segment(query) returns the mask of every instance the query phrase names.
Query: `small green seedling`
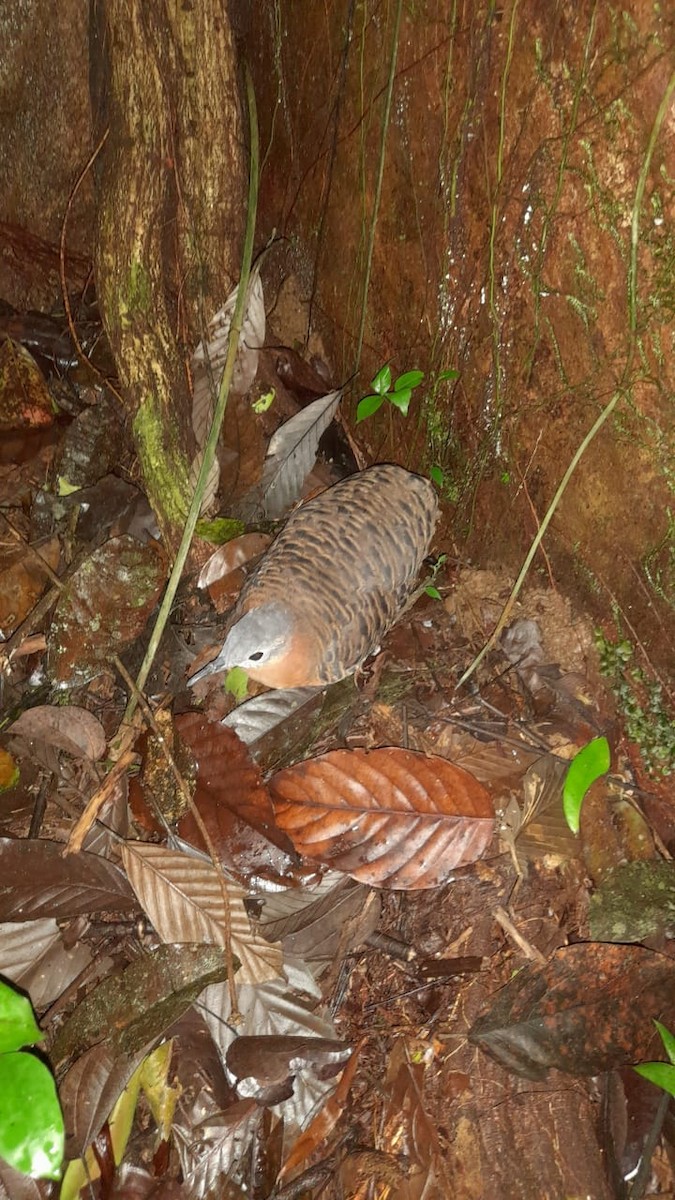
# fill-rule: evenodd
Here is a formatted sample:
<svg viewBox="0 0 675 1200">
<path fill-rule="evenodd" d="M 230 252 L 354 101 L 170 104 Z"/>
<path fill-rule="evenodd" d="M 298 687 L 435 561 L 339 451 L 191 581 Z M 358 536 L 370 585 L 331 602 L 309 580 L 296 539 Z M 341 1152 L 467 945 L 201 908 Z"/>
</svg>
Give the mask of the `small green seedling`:
<svg viewBox="0 0 675 1200">
<path fill-rule="evenodd" d="M 53 1076 L 44 1062 L 35 1055 L 23 1051 L 23 1047 L 32 1046 L 44 1038 L 36 1022 L 30 1001 L 6 983 L 0 981 L 0 1157 L 15 1169 L 34 1178 L 58 1179 L 61 1173 L 64 1151 L 64 1124 Z"/>
<path fill-rule="evenodd" d="M 240 667 L 235 667 L 230 669 L 226 677 L 225 684 L 225 692 L 231 694 L 238 703 L 244 700 L 248 691 L 248 677 L 244 669 Z"/>
<path fill-rule="evenodd" d="M 570 765 L 565 779 L 563 793 L 563 808 L 566 821 L 571 831 L 575 834 L 579 833 L 581 807 L 585 796 L 591 785 L 609 770 L 610 762 L 610 751 L 608 741 L 604 736 L 591 741 L 575 756 Z"/>
<path fill-rule="evenodd" d="M 273 387 L 268 391 L 260 395 L 252 404 L 253 411 L 257 414 L 261 414 L 267 412 L 272 405 L 276 396 L 275 389 Z"/>
<path fill-rule="evenodd" d="M 407 416 L 413 391 L 424 380 L 424 373 L 418 370 L 409 371 L 397 377 L 392 386 L 392 375 L 390 366 L 386 363 L 378 372 L 371 382 L 372 393 L 362 398 L 357 406 L 356 421 L 358 423 L 375 414 L 383 404 L 387 401 Z"/>
<path fill-rule="evenodd" d="M 432 568 L 430 582 L 425 588 L 425 593 L 433 599 L 438 600 L 442 599 L 441 594 L 435 586 L 435 581 L 440 570 L 447 560 L 447 555 L 441 553 L 438 557 Z"/>
<path fill-rule="evenodd" d="M 655 1024 L 660 1035 L 670 1063 L 656 1062 L 646 1062 L 634 1067 L 636 1072 L 667 1092 L 670 1096 L 675 1097 L 675 1036 L 664 1026 L 660 1022 L 655 1020 Z"/>
</svg>

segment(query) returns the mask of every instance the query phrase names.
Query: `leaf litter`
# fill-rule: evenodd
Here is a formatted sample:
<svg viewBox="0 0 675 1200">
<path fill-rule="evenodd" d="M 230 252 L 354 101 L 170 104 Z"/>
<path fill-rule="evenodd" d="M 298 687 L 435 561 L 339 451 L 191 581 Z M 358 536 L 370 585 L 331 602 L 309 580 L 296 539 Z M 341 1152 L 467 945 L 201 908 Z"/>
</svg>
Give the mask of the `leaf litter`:
<svg viewBox="0 0 675 1200">
<path fill-rule="evenodd" d="M 269 534 L 253 530 L 207 554 L 200 546 L 155 666 L 144 733 L 120 745 L 119 720 L 169 568 L 145 499 L 98 450 L 107 442 L 125 455 L 104 403 L 74 421 L 52 454 L 57 467 L 50 481 L 44 448 L 25 464 L 24 481 L 3 511 L 13 532 L 0 587 L 4 771 L 0 796 L 0 973 L 28 991 L 41 1020 L 69 1131 L 67 1158 L 101 1164 L 88 1195 L 146 1195 L 160 1179 L 168 1195 L 299 1195 L 407 1198 L 508 1194 L 507 1176 L 521 1196 L 558 1194 L 573 1154 L 588 1180 L 600 1178 L 602 1157 L 624 1163 L 621 1134 L 645 1098 L 628 1080 L 627 1065 L 660 1055 L 653 1019 L 675 1028 L 671 862 L 675 824 L 659 793 L 643 795 L 632 783 L 631 756 L 597 676 L 591 627 L 554 593 L 532 589 L 469 695 L 455 692 L 455 680 L 490 633 L 509 582 L 500 574 L 447 567 L 437 580 L 441 602 L 423 599 L 391 634 L 371 673 L 329 688 L 256 693 L 239 705 L 207 688 L 201 711 L 180 687 L 202 624 L 218 629 Z M 255 277 L 244 327 L 233 408 L 239 456 L 225 507 L 281 518 L 306 490 L 319 443 L 341 399 L 290 351 L 267 354 L 262 283 Z M 4 377 L 4 427 L 52 424 L 48 388 L 36 364 L 9 346 Z M 614 775 L 588 791 L 577 838 L 563 822 L 562 793 L 568 763 L 587 742 L 604 735 L 612 745 Z M 194 427 L 201 450 L 227 342 L 231 297 L 195 353 Z M 253 381 L 273 378 L 285 402 L 297 385 L 295 409 L 249 404 Z M 114 1112 L 127 1104 L 129 1122 L 117 1168 L 105 1149 Z M 104 799 L 78 853 L 64 853 L 75 824 L 98 795 Z M 125 1092 L 160 1046 L 163 1066 L 152 1081 Z M 601 1146 L 593 1132 L 602 1105 L 609 1114 Z M 212 506 L 219 496 L 217 471 L 206 496 Z"/>
</svg>

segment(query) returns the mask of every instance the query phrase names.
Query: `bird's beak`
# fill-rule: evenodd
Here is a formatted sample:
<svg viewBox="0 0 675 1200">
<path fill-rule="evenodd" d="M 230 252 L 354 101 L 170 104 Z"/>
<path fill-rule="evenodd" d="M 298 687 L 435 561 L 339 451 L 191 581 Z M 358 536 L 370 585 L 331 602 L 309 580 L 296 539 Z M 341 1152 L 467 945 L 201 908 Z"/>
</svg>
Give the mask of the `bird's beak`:
<svg viewBox="0 0 675 1200">
<path fill-rule="evenodd" d="M 211 675 L 229 669 L 223 660 L 222 653 L 219 653 L 212 661 L 208 663 L 187 680 L 186 687 L 192 687 L 198 682 Z"/>
</svg>

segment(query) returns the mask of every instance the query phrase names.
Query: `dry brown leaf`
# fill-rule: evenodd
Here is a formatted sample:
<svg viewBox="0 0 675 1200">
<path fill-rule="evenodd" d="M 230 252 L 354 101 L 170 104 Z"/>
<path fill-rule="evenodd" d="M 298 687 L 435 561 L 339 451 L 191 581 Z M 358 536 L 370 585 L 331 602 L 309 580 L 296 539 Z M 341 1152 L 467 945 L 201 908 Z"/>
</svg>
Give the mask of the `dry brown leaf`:
<svg viewBox="0 0 675 1200">
<path fill-rule="evenodd" d="M 221 880 L 214 867 L 205 861 L 156 845 L 138 842 L 127 842 L 122 848 L 123 862 L 132 887 L 162 941 L 168 943 L 200 942 L 222 946 L 226 945 L 228 926 L 233 950 L 241 965 L 235 979 L 238 984 L 260 982 L 278 977 L 281 971 L 282 959 L 279 947 L 254 934 L 243 903 L 244 890 L 228 880 L 229 914 L 225 911 Z"/>
<path fill-rule="evenodd" d="M 39 740 L 63 750 L 74 756 L 96 761 L 102 757 L 106 747 L 106 737 L 103 727 L 98 719 L 84 708 L 73 705 L 38 705 L 22 713 L 8 731 L 14 736 L 18 735 L 29 740 Z"/>
<path fill-rule="evenodd" d="M 42 594 L 48 582 L 48 571 L 41 565 L 40 558 L 54 571 L 58 568 L 60 556 L 60 546 L 58 538 L 54 537 L 33 547 L 39 555 L 38 559 L 28 546 L 12 547 L 0 555 L 0 636 L 8 637 L 26 617 Z"/>
<path fill-rule="evenodd" d="M 55 408 L 45 379 L 36 361 L 26 348 L 7 337 L 0 346 L 0 427 L 3 431 L 21 429 L 35 429 L 49 426 L 54 422 Z"/>
<path fill-rule="evenodd" d="M 276 773 L 270 784 L 278 824 L 288 833 L 298 851 L 373 886 L 407 889 L 434 888 L 448 879 L 454 869 L 482 857 L 494 832 L 493 806 L 487 791 L 473 776 L 443 759 L 398 748 L 371 751 L 335 751 Z"/>
</svg>

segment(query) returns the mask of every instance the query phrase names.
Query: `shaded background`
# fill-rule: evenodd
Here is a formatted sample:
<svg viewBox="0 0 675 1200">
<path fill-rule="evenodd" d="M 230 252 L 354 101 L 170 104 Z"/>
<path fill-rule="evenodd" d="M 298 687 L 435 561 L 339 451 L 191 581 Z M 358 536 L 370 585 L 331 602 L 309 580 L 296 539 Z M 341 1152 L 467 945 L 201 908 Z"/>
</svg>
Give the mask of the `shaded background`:
<svg viewBox="0 0 675 1200">
<path fill-rule="evenodd" d="M 535 569 L 548 574 L 601 618 L 611 614 L 657 666 L 672 667 L 673 539 L 673 350 L 675 295 L 675 107 L 670 104 L 651 157 L 637 229 L 636 346 L 630 358 L 629 271 L 634 200 L 655 120 L 675 66 L 675 15 L 669 7 L 633 0 L 626 5 L 518 2 L 500 7 L 483 3 L 412 3 L 397 3 L 232 4 L 236 48 L 254 67 L 263 155 L 258 245 L 275 229 L 282 239 L 269 256 L 271 336 L 322 355 L 338 382 L 354 372 L 361 321 L 365 338 L 351 412 L 378 366 L 390 359 L 395 372 L 420 367 L 428 376 L 407 418 L 385 410 L 358 430 L 369 457 L 444 469 L 448 539 L 462 556 L 516 570 L 577 447 L 618 387 L 622 393 L 614 414 L 586 453 L 558 510 Z M 3 5 L 0 128 L 0 294 L 15 305 L 48 308 L 59 296 L 56 248 L 69 193 L 91 153 L 87 3 L 71 0 L 54 7 L 12 0 Z M 77 194 L 67 231 L 72 270 L 84 278 L 91 253 L 95 201 L 89 180 Z M 366 268 L 381 152 L 383 114 L 394 45 L 395 72 L 370 276 L 366 293 Z M 456 382 L 433 383 L 446 367 L 460 371 Z"/>
</svg>

